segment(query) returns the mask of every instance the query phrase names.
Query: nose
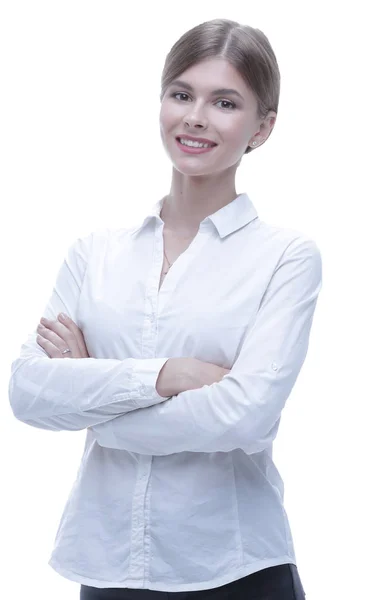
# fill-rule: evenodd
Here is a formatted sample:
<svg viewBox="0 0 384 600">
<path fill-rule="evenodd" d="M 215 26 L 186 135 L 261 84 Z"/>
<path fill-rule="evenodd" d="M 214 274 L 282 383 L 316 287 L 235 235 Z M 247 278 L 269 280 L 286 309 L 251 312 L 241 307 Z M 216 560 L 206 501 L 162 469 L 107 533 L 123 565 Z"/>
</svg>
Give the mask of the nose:
<svg viewBox="0 0 384 600">
<path fill-rule="evenodd" d="M 185 125 L 191 128 L 207 128 L 207 121 L 205 117 L 200 112 L 198 113 L 195 109 L 194 112 L 190 112 L 189 114 L 185 116 L 184 121 Z"/>
<path fill-rule="evenodd" d="M 186 133 L 191 132 L 195 129 L 197 129 L 200 131 L 206 131 L 207 129 L 207 125 L 203 124 L 202 120 L 193 119 L 187 118 L 189 119 L 184 119 L 184 123 L 185 127 L 184 129 Z"/>
<path fill-rule="evenodd" d="M 201 124 L 193 125 L 192 125 L 187 122 L 185 122 L 185 126 L 186 126 L 185 132 L 187 133 L 187 129 L 191 130 L 191 132 L 194 128 L 198 128 L 199 130 L 203 130 L 207 129 L 202 125 Z"/>
</svg>

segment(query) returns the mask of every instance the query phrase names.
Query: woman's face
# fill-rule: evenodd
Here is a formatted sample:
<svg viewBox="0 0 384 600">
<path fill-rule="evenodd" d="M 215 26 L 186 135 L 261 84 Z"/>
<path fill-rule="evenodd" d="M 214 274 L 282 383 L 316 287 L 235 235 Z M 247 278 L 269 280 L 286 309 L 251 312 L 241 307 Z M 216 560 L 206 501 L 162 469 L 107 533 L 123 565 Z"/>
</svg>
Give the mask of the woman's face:
<svg viewBox="0 0 384 600">
<path fill-rule="evenodd" d="M 276 113 L 270 112 L 264 122 L 257 118 L 257 100 L 233 66 L 223 59 L 209 58 L 186 70 L 176 81 L 183 83 L 173 82 L 166 91 L 161 104 L 160 117 L 160 133 L 166 151 L 176 169 L 184 174 L 206 174 L 222 171 L 240 162 L 246 148 L 255 140 L 259 143 L 268 137 L 275 120 Z M 184 135 L 208 139 L 218 145 L 208 152 L 197 154 L 185 153 L 179 146 L 176 138 Z M 219 93 L 214 91 L 224 88 L 227 90 Z M 228 91 L 228 89 L 235 90 L 238 94 Z"/>
</svg>

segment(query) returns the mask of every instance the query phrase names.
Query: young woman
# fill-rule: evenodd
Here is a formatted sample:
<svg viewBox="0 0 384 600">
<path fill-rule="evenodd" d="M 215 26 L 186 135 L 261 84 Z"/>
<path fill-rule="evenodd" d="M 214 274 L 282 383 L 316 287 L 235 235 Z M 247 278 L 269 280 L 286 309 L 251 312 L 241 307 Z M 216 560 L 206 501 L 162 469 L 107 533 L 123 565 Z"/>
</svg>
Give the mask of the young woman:
<svg viewBox="0 0 384 600">
<path fill-rule="evenodd" d="M 58 274 L 56 284 L 37 331 L 31 334 L 11 368 L 10 401 L 15 416 L 27 424 L 49 430 L 87 430 L 84 454 L 60 523 L 49 564 L 61 575 L 80 584 L 81 600 L 239 599 L 302 600 L 305 595 L 297 569 L 293 541 L 285 509 L 283 482 L 272 459 L 272 446 L 279 427 L 282 412 L 304 362 L 322 277 L 321 256 L 316 243 L 298 231 L 276 227 L 261 221 L 248 194 L 236 192 L 235 175 L 243 157 L 264 143 L 271 133 L 277 116 L 280 78 L 276 57 L 263 32 L 226 19 L 203 23 L 184 34 L 167 55 L 162 78 L 160 122 L 161 139 L 173 166 L 170 193 L 159 200 L 139 227 L 98 230 L 73 242 Z"/>
</svg>

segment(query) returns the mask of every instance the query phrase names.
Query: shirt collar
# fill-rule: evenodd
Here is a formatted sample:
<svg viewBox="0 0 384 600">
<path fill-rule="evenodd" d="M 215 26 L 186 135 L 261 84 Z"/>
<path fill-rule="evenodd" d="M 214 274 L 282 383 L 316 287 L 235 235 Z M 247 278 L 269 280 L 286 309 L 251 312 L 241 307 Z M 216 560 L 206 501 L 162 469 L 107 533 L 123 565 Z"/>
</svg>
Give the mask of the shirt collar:
<svg viewBox="0 0 384 600">
<path fill-rule="evenodd" d="M 200 228 L 208 227 L 213 224 L 221 238 L 222 238 L 236 231 L 254 220 L 259 218 L 254 204 L 246 193 L 242 193 L 228 204 L 211 215 L 206 217 L 201 223 Z M 155 203 L 150 211 L 139 226 L 131 232 L 139 235 L 154 218 L 160 220 L 160 213 L 166 196 L 165 196 Z"/>
</svg>

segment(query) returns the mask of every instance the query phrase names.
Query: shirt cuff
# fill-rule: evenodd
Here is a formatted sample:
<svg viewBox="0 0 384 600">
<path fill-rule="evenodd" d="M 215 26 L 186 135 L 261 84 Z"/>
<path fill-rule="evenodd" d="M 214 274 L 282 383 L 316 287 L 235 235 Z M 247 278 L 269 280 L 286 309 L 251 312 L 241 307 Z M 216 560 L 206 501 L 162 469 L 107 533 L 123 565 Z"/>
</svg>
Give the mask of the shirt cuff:
<svg viewBox="0 0 384 600">
<path fill-rule="evenodd" d="M 133 367 L 132 374 L 133 378 L 137 381 L 140 397 L 134 400 L 134 404 L 139 408 L 147 407 L 162 402 L 168 398 L 159 395 L 155 387 L 160 372 L 165 363 L 169 360 L 170 357 L 163 358 L 143 359 L 136 359 Z"/>
</svg>

